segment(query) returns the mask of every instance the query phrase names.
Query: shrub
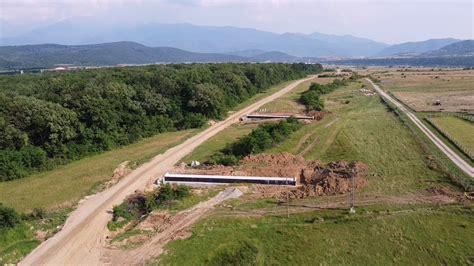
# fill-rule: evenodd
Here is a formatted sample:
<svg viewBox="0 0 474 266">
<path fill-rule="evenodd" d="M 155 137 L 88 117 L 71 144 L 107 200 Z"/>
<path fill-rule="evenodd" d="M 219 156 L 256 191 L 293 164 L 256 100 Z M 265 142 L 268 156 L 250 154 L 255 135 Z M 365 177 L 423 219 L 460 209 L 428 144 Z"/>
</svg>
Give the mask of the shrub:
<svg viewBox="0 0 474 266">
<path fill-rule="evenodd" d="M 347 84 L 348 80 L 344 79 L 336 79 L 331 83 L 323 85 L 322 84 L 312 83 L 308 91 L 302 93 L 299 99 L 300 103 L 304 104 L 308 111 L 322 111 L 324 108 L 324 101 L 320 97 L 321 95 L 329 93 L 333 91 L 339 87 Z M 358 78 L 355 74 L 349 80 L 354 80 Z"/>
<path fill-rule="evenodd" d="M 210 258 L 207 262 L 208 265 L 258 265 L 258 255 L 259 251 L 257 247 L 247 239 L 242 241 L 234 242 L 227 243 L 218 248 Z"/>
<path fill-rule="evenodd" d="M 7 207 L 0 203 L 0 229 L 7 228 L 12 228 L 14 227 L 21 222 L 21 218 L 20 217 L 13 208 Z"/>
</svg>

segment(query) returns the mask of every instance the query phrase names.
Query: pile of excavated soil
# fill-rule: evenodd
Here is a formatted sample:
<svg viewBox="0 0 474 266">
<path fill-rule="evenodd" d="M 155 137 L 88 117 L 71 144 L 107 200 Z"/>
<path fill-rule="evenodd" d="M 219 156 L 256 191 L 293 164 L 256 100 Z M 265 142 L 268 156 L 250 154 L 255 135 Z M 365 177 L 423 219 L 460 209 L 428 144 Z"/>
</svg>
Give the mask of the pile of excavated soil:
<svg viewBox="0 0 474 266">
<path fill-rule="evenodd" d="M 257 197 L 266 198 L 274 198 L 283 199 L 287 197 L 292 198 L 301 198 L 328 195 L 344 194 L 350 192 L 352 188 L 352 177 L 355 177 L 355 188 L 358 189 L 362 188 L 368 185 L 367 179 L 363 178 L 367 170 L 367 166 L 360 162 L 349 163 L 342 161 L 331 163 L 324 166 L 317 161 L 308 161 L 305 168 L 301 168 L 299 177 L 298 178 L 300 186 L 290 189 L 283 187 L 277 187 L 259 186 L 255 187 L 255 193 Z"/>
<path fill-rule="evenodd" d="M 257 176 L 286 177 L 295 177 L 299 186 L 295 188 L 291 188 L 274 186 L 254 186 L 250 191 L 254 193 L 258 198 L 286 198 L 288 193 L 290 198 L 302 198 L 310 196 L 316 196 L 342 194 L 352 191 L 352 177 L 355 176 L 355 185 L 357 189 L 362 188 L 368 185 L 367 180 L 363 177 L 367 170 L 367 166 L 360 162 L 354 162 L 350 163 L 342 161 L 330 163 L 325 165 L 319 161 L 307 161 L 301 156 L 295 155 L 288 153 L 268 155 L 267 154 L 251 155 L 244 158 L 239 166 L 235 167 L 215 166 L 206 166 L 198 168 L 182 168 L 176 169 L 176 172 L 190 174 L 232 175 Z"/>
</svg>

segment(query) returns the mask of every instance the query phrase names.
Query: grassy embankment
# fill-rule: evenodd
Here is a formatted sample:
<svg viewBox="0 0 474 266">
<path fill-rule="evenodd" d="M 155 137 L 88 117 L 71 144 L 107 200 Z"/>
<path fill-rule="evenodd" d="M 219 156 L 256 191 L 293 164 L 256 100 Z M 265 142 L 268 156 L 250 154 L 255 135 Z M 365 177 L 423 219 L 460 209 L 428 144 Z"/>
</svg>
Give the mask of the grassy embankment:
<svg viewBox="0 0 474 266">
<path fill-rule="evenodd" d="M 159 260 L 161 264 L 187 265 L 191 262 L 201 264 L 230 264 L 236 258 L 249 264 L 313 264 L 318 261 L 330 264 L 466 264 L 472 259 L 473 240 L 467 236 L 473 234 L 473 207 L 421 205 L 388 204 L 359 207 L 356 215 L 348 215 L 345 209 L 322 210 L 315 207 L 316 212 L 293 214 L 289 220 L 274 213 L 274 201 L 240 199 L 231 203 L 238 212 L 232 216 L 233 209 L 221 208 L 211 217 L 203 221 L 196 226 L 190 239 L 172 242 L 168 246 L 169 252 Z M 407 198 L 426 193 L 425 189 L 433 186 L 450 184 L 444 174 L 430 169 L 428 155 L 410 131 L 380 101 L 379 96 L 365 96 L 358 91 L 361 83 L 353 83 L 326 96 L 326 108 L 330 113 L 323 121 L 306 126 L 295 132 L 285 143 L 268 152 L 277 153 L 285 151 L 303 155 L 306 159 L 320 159 L 326 162 L 337 160 L 361 160 L 369 166 L 369 187 L 358 192 L 358 196 L 375 198 L 389 196 Z M 320 202 L 322 198 L 291 201 L 291 206 L 305 206 L 309 202 Z M 269 209 L 274 215 L 261 217 Z M 249 212 L 249 215 L 242 216 L 242 212 Z M 257 217 L 252 216 L 253 211 L 257 213 Z"/>
<path fill-rule="evenodd" d="M 474 213 L 472 209 L 459 207 L 413 207 L 407 210 L 384 206 L 359 208 L 357 214 L 348 216 L 346 210 L 328 210 L 292 215 L 289 220 L 283 216 L 267 216 L 263 218 L 214 216 L 202 222 L 194 228 L 191 239 L 172 242 L 168 245 L 169 253 L 160 259 L 159 265 L 194 265 L 198 264 L 219 265 L 241 262 L 246 264 L 312 265 L 321 263 L 330 265 L 335 264 L 377 265 L 410 264 L 454 264 L 458 265 L 472 263 L 472 248 L 474 240 L 470 235 L 474 234 Z"/>
</svg>

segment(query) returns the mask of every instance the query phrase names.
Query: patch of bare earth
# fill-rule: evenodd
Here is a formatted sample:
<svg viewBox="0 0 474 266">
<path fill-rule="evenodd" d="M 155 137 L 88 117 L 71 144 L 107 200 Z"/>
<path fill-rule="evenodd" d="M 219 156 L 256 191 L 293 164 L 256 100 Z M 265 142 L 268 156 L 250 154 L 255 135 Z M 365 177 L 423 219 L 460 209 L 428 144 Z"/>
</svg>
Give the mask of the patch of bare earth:
<svg viewBox="0 0 474 266">
<path fill-rule="evenodd" d="M 288 192 L 290 198 L 301 198 L 315 196 L 342 194 L 349 192 L 352 187 L 352 177 L 355 177 L 355 181 L 356 188 L 364 188 L 368 183 L 364 176 L 368 167 L 360 162 L 354 162 L 350 163 L 342 161 L 332 163 L 325 165 L 318 161 L 307 161 L 301 156 L 286 153 L 269 155 L 263 154 L 246 156 L 241 162 L 241 165 L 235 167 L 225 166 L 204 166 L 197 168 L 190 168 L 180 167 L 175 169 L 176 173 L 197 174 L 222 175 L 260 176 L 277 177 L 293 177 L 297 179 L 298 186 L 289 190 L 287 187 L 271 186 L 262 186 L 256 185 L 251 187 L 251 191 L 255 198 L 286 198 Z"/>
<path fill-rule="evenodd" d="M 164 246 L 169 242 L 174 240 L 187 238 L 192 235 L 190 228 L 198 221 L 210 213 L 215 206 L 221 204 L 226 200 L 240 197 L 243 193 L 235 188 L 229 188 L 210 200 L 200 203 L 192 208 L 181 212 L 173 216 L 161 213 L 156 213 L 148 217 L 144 223 L 140 224 L 137 228 L 148 230 L 154 230 L 158 232 L 149 236 L 140 236 L 128 241 L 137 241 L 144 244 L 136 248 L 128 250 L 119 249 L 115 247 L 110 247 L 103 258 L 102 263 L 114 265 L 131 265 L 144 264 L 151 259 L 160 256 L 164 251 Z"/>
</svg>

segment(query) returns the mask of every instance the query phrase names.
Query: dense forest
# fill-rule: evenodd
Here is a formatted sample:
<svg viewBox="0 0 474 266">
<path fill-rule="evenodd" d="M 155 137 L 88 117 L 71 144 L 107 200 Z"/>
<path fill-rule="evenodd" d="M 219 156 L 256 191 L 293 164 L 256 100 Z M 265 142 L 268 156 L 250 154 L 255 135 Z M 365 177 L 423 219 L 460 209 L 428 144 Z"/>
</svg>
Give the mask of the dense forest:
<svg viewBox="0 0 474 266">
<path fill-rule="evenodd" d="M 321 65 L 293 64 L 201 64 L 185 65 L 181 64 L 125 68 L 102 69 L 62 73 L 52 73 L 36 75 L 20 75 L 0 78 L 0 180 L 5 181 L 23 177 L 34 171 L 45 169 L 92 154 L 137 141 L 141 138 L 167 131 L 201 127 L 210 119 L 221 119 L 225 117 L 228 110 L 252 96 L 280 82 L 299 78 L 322 71 Z"/>
</svg>

